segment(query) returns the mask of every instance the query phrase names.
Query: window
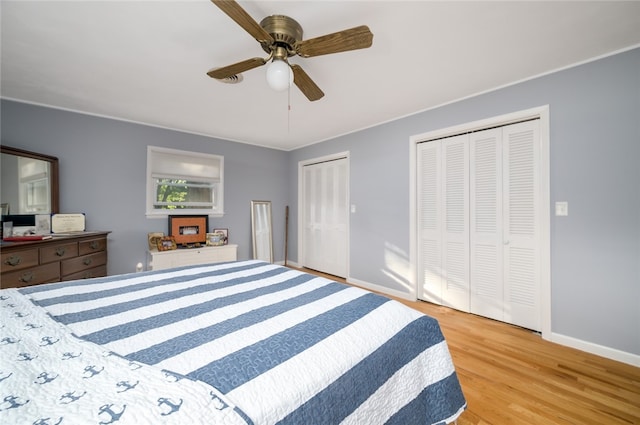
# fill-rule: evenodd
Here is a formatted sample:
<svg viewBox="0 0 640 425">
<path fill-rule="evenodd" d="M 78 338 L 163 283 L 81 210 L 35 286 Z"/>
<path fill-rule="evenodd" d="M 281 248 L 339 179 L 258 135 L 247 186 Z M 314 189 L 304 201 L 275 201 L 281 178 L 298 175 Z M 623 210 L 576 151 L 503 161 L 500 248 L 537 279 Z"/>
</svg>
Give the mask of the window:
<svg viewBox="0 0 640 425">
<path fill-rule="evenodd" d="M 147 199 L 146 208 L 148 216 L 161 216 L 185 214 L 205 214 L 215 216 L 220 216 L 224 215 L 223 204 L 223 173 L 224 157 L 222 156 L 147 146 Z"/>
</svg>

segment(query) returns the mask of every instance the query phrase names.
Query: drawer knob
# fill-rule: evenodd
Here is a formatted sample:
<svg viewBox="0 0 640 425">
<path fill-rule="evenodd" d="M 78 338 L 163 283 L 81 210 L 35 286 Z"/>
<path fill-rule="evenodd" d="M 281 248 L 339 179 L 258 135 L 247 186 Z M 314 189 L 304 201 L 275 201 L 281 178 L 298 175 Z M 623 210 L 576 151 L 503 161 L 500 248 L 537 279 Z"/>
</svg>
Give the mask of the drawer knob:
<svg viewBox="0 0 640 425">
<path fill-rule="evenodd" d="M 84 264 L 88 266 L 89 265 L 92 263 L 92 259 L 90 258 L 85 258 L 83 261 Z"/>
<path fill-rule="evenodd" d="M 92 241 L 90 245 L 90 248 L 94 250 L 98 249 L 99 245 L 98 241 Z"/>
<path fill-rule="evenodd" d="M 5 264 L 9 265 L 10 266 L 16 266 L 20 264 L 21 262 L 21 257 L 19 256 L 13 255 L 11 256 L 5 260 Z"/>
<path fill-rule="evenodd" d="M 34 276 L 33 272 L 26 272 L 20 277 L 19 281 L 20 281 L 24 283 L 28 283 L 32 281 L 34 277 Z"/>
<path fill-rule="evenodd" d="M 55 253 L 56 251 L 56 255 L 62 257 L 60 256 L 64 256 L 66 252 L 66 248 L 64 247 L 57 247 Z"/>
</svg>

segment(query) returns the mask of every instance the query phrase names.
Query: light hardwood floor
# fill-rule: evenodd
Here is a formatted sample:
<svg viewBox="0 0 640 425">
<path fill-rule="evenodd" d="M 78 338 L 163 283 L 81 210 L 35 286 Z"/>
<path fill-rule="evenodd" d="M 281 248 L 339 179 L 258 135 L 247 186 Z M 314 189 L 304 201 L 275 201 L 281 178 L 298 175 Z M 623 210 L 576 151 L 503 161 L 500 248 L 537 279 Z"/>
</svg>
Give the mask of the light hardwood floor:
<svg viewBox="0 0 640 425">
<path fill-rule="evenodd" d="M 546 341 L 537 334 L 525 329 L 429 303 L 398 300 L 407 305 L 437 319 L 446 338 L 468 406 L 457 422 L 458 425 L 491 425 L 514 424 L 522 425 L 563 424 L 613 425 L 618 424 L 640 424 L 640 368 L 635 367 Z M 327 277 L 344 282 L 343 278 Z"/>
</svg>

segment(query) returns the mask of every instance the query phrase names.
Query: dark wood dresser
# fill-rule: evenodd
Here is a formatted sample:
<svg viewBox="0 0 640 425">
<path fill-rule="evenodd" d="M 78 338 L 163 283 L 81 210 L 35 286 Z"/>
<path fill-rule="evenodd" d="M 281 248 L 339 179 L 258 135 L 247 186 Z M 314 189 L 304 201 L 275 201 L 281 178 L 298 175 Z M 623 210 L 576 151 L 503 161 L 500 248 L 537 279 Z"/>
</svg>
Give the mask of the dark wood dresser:
<svg viewBox="0 0 640 425">
<path fill-rule="evenodd" d="M 107 275 L 107 236 L 110 232 L 101 231 L 97 232 L 84 232 L 72 235 L 60 236 L 55 236 L 51 239 L 25 242 L 3 242 L 0 248 L 1 263 L 0 276 L 0 288 L 21 287 L 60 281 L 98 277 Z"/>
</svg>

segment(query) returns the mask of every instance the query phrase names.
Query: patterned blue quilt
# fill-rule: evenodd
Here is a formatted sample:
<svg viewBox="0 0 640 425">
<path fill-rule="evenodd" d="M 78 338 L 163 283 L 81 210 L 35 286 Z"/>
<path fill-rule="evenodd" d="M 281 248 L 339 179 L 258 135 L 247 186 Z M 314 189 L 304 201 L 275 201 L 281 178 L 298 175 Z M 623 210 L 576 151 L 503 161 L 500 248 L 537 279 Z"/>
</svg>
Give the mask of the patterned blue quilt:
<svg viewBox="0 0 640 425">
<path fill-rule="evenodd" d="M 450 355 L 437 321 L 385 297 L 319 277 L 260 261 L 245 261 L 166 270 L 30 287 L 19 290 L 65 329 L 104 352 L 115 353 L 118 360 L 166 372 L 192 384 L 203 384 L 211 394 L 209 400 L 228 407 L 234 422 L 240 419 L 249 424 L 439 424 L 454 421 L 466 406 Z M 0 422 L 8 406 L 0 406 Z M 217 419 L 214 423 L 230 423 Z"/>
</svg>

